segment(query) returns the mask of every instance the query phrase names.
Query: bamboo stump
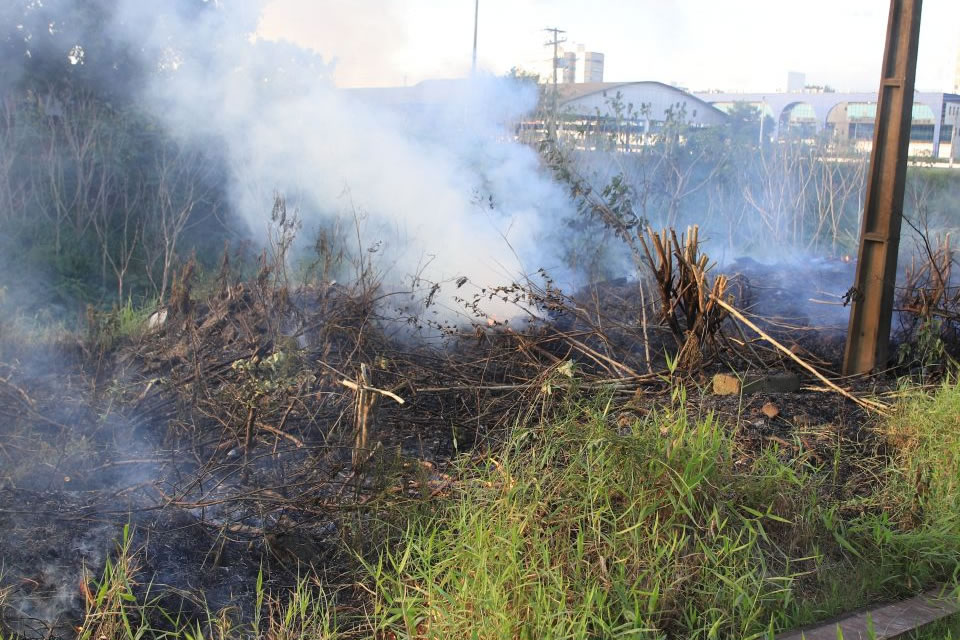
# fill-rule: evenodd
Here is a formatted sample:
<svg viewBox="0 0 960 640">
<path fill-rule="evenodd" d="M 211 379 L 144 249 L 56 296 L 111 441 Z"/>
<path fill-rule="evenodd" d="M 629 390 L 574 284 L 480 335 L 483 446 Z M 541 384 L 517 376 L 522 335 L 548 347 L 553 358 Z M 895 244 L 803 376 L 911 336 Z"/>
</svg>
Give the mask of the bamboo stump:
<svg viewBox="0 0 960 640">
<path fill-rule="evenodd" d="M 356 381 L 354 408 L 354 421 L 355 441 L 352 458 L 353 467 L 356 472 L 369 458 L 371 454 L 369 443 L 370 434 L 374 425 L 374 409 L 379 395 L 372 390 L 374 381 L 370 367 L 366 364 L 361 364 L 359 376 Z"/>
</svg>

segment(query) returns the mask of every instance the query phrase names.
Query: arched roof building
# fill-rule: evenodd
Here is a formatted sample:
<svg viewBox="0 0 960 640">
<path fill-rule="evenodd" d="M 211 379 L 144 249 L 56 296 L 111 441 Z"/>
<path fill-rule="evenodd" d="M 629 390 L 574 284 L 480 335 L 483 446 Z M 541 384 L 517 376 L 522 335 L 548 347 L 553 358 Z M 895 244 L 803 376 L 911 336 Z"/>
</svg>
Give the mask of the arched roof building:
<svg viewBox="0 0 960 640">
<path fill-rule="evenodd" d="M 726 114 L 707 101 L 675 87 L 655 81 L 640 81 L 621 83 L 588 83 L 558 85 L 559 106 L 561 114 L 588 117 L 598 115 L 611 115 L 618 104 L 624 111 L 632 106 L 633 113 L 639 113 L 642 107 L 646 110 L 639 117 L 655 123 L 667 121 L 671 113 L 675 114 L 682 108 L 686 123 L 696 126 L 710 126 L 722 124 L 726 121 Z"/>
<path fill-rule="evenodd" d="M 795 122 L 813 125 L 817 131 L 830 127 L 842 138 L 849 136 L 849 128 L 862 127 L 857 136 L 872 136 L 872 127 L 876 111 L 877 92 L 838 92 L 804 93 L 769 92 L 765 93 L 696 93 L 697 97 L 721 109 L 738 102 L 750 104 L 762 109 L 774 119 L 776 131 Z M 932 158 L 939 158 L 941 144 L 957 141 L 960 122 L 960 95 L 940 92 L 916 92 L 914 97 L 913 124 L 915 141 L 925 141 L 932 144 Z M 952 144 L 952 152 L 956 155 L 957 144 Z"/>
</svg>

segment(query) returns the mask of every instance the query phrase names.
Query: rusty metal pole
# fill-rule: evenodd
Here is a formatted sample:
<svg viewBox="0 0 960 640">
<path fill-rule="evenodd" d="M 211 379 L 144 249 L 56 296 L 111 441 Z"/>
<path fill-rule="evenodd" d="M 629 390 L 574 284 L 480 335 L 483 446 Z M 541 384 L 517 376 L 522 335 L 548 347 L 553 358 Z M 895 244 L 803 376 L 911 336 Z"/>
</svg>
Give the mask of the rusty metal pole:
<svg viewBox="0 0 960 640">
<path fill-rule="evenodd" d="M 922 0 L 891 0 L 885 49 L 859 249 L 855 284 L 850 293 L 852 304 L 843 367 L 844 375 L 866 373 L 886 363 L 892 318 L 908 152 L 910 137 Z"/>
</svg>

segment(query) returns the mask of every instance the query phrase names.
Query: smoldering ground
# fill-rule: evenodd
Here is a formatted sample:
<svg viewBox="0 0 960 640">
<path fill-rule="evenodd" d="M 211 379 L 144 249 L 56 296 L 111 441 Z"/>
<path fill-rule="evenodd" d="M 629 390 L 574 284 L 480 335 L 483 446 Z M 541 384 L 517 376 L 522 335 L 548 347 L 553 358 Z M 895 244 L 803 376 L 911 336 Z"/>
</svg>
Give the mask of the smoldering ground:
<svg viewBox="0 0 960 640">
<path fill-rule="evenodd" d="M 375 250 L 385 287 L 445 287 L 438 299 L 450 314 L 458 305 L 447 292 L 460 277 L 469 277 L 477 289 L 507 283 L 550 251 L 535 241 L 542 222 L 567 208 L 564 191 L 550 180 L 532 149 L 507 143 L 506 123 L 535 106 L 536 88 L 484 76 L 443 89 L 444 99 L 421 111 L 399 111 L 334 89 L 325 57 L 282 43 L 250 42 L 261 8 L 255 3 L 231 5 L 177 2 L 158 12 L 138 2 L 97 3 L 98 20 L 70 21 L 71 16 L 86 15 L 80 2 L 24 3 L 6 43 L 19 53 L 22 64 L 5 65 L 4 88 L 30 72 L 45 45 L 52 62 L 68 57 L 73 80 L 88 80 L 104 94 L 138 104 L 182 147 L 201 148 L 225 167 L 235 235 L 263 244 L 275 192 L 289 193 L 307 234 L 338 216 L 349 221 L 360 256 Z M 217 505 L 162 510 L 173 498 L 199 504 L 234 485 L 236 472 L 189 464 L 166 441 L 169 412 L 156 413 L 136 404 L 116 413 L 128 374 L 143 382 L 136 367 L 123 373 L 94 352 L 72 361 L 68 357 L 33 358 L 18 349 L 3 377 L 10 421 L 5 427 L 4 518 L 3 558 L 15 582 L 5 585 L 4 618 L 18 633 L 42 637 L 76 622 L 84 606 L 80 585 L 96 576 L 125 522 L 134 524 L 135 546 L 145 547 L 146 573 L 161 583 L 201 590 L 214 610 L 227 605 L 253 586 L 257 564 L 237 540 L 212 540 L 197 531 L 198 517 L 209 525 L 223 517 L 240 526 L 269 528 L 270 523 L 254 515 L 219 514 Z M 12 288 L 7 300 L 21 312 L 44 285 Z M 58 117 L 76 106 L 69 101 L 44 99 L 56 108 L 39 111 L 42 117 Z M 58 274 L 28 273 L 18 283 L 54 281 Z M 284 457 L 283 467 L 308 454 L 295 451 Z M 314 460 L 308 468 L 329 470 L 330 461 Z M 231 451 L 217 451 L 229 467 Z M 24 237 L 4 238 L 20 246 Z"/>
</svg>

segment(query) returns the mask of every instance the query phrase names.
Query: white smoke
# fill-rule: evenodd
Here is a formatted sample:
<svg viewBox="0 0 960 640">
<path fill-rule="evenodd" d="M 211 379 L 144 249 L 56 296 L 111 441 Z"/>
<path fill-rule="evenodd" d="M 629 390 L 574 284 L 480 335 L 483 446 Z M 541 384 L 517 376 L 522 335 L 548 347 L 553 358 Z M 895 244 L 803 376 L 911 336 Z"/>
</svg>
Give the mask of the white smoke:
<svg viewBox="0 0 960 640">
<path fill-rule="evenodd" d="M 548 254 L 538 241 L 550 219 L 558 220 L 569 205 L 563 189 L 549 178 L 532 149 L 513 142 L 505 127 L 536 107 L 537 87 L 488 76 L 453 82 L 438 82 L 415 91 L 414 101 L 390 107 L 384 93 L 343 91 L 332 86 L 327 59 L 286 43 L 252 41 L 260 9 L 249 4 L 188 13 L 165 12 L 161 20 L 148 2 L 124 1 L 113 28 L 134 43 L 161 69 L 148 87 L 148 101 L 175 135 L 217 141 L 229 156 L 232 203 L 255 236 L 264 237 L 274 191 L 294 193 L 307 229 L 328 215 L 359 213 L 365 220 L 366 245 L 380 245 L 385 264 L 393 268 L 386 281 L 402 283 L 417 273 L 429 282 L 446 282 L 465 275 L 477 288 L 501 284 L 541 267 Z M 352 11 L 353 3 L 332 3 L 331 10 Z"/>
</svg>

